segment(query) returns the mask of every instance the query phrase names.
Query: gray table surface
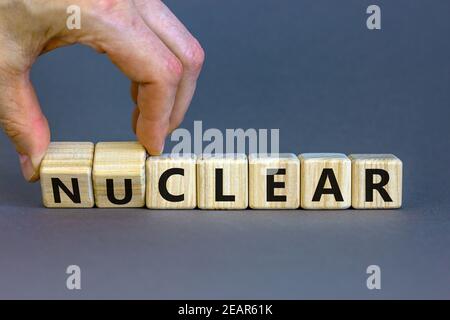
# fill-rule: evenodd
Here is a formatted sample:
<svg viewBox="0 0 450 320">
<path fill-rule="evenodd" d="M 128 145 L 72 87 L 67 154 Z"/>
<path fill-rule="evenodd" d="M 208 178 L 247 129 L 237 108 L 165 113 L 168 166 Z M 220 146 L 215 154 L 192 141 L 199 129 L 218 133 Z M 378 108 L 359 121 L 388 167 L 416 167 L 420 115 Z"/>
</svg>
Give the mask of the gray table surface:
<svg viewBox="0 0 450 320">
<path fill-rule="evenodd" d="M 280 128 L 281 152 L 394 153 L 404 161 L 404 208 L 391 211 L 255 211 L 153 211 L 142 209 L 49 210 L 42 207 L 39 184 L 28 184 L 22 180 L 15 151 L 4 135 L 0 134 L 0 298 L 288 298 L 450 298 L 450 127 L 450 44 L 448 40 L 450 3 L 446 1 L 312 1 L 231 0 L 227 1 L 190 0 L 166 2 L 204 45 L 207 57 L 197 93 L 183 126 L 191 130 L 193 120 L 202 120 L 204 128 Z M 76 46 L 59 50 L 41 57 L 33 69 L 32 75 L 42 106 L 51 124 L 53 140 L 109 141 L 134 139 L 130 129 L 131 100 L 128 95 L 128 80 L 105 58 L 84 47 Z M 368 31 L 365 25 L 366 7 L 374 2 L 382 7 L 382 31 Z M 66 266 L 78 264 L 82 271 L 82 290 L 66 290 Z M 373 264 L 381 266 L 382 290 L 368 290 L 366 286 L 366 267 Z"/>
</svg>

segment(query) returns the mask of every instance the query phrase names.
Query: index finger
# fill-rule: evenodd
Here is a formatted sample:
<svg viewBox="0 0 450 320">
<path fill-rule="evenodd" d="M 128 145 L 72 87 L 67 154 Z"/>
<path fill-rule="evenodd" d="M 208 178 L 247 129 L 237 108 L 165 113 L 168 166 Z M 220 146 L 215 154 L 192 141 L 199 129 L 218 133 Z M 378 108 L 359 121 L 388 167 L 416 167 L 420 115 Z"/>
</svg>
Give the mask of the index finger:
<svg viewBox="0 0 450 320">
<path fill-rule="evenodd" d="M 96 23 L 95 30 L 89 30 L 96 35 L 90 35 L 85 43 L 94 47 L 98 50 L 106 52 L 113 63 L 133 81 L 138 83 L 137 104 L 139 111 L 136 127 L 137 138 L 151 155 L 161 154 L 165 139 L 169 129 L 170 117 L 174 104 L 178 86 L 183 73 L 183 67 L 179 60 L 144 22 L 133 6 L 129 6 L 112 15 L 100 15 L 102 21 Z"/>
</svg>

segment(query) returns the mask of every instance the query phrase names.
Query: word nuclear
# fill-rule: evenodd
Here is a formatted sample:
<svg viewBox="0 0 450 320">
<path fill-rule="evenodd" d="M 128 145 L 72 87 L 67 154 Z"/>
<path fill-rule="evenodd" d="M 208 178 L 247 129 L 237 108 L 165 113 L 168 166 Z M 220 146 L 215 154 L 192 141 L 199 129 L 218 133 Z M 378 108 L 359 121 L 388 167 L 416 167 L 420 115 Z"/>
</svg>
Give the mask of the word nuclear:
<svg viewBox="0 0 450 320">
<path fill-rule="evenodd" d="M 100 142 L 95 145 L 89 142 L 52 142 L 42 162 L 40 171 L 43 202 L 46 207 L 73 208 L 89 208 L 95 205 L 100 208 L 123 207 L 145 207 L 153 209 L 244 209 L 248 207 L 255 209 L 344 209 L 351 207 L 358 209 L 387 209 L 402 207 L 402 162 L 392 154 L 353 154 L 348 156 L 336 153 L 304 153 L 297 156 L 293 154 L 239 154 L 204 154 L 197 156 L 190 154 L 166 154 L 148 157 L 144 148 L 138 142 Z"/>
</svg>

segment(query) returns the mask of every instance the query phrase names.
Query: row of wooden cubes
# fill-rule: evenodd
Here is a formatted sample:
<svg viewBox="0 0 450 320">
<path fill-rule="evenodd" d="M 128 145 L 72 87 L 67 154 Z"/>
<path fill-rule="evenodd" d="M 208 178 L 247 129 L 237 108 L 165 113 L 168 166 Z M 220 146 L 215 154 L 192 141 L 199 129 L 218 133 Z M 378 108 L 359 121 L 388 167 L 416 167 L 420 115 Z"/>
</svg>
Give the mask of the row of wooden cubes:
<svg viewBox="0 0 450 320">
<path fill-rule="evenodd" d="M 244 209 L 248 207 L 256 209 L 345 209 L 351 206 L 358 209 L 373 208 L 385 209 L 401 207 L 402 199 L 402 163 L 395 155 L 356 154 L 347 156 L 335 153 L 305 153 L 298 156 L 291 154 L 270 155 L 252 154 L 248 157 L 243 154 L 194 155 L 165 155 L 148 157 L 144 148 L 138 142 L 101 142 L 96 144 L 85 142 L 52 142 L 42 163 L 40 171 L 43 202 L 46 207 L 73 208 L 104 207 L 145 207 L 159 209 L 192 209 L 196 207 L 203 209 Z"/>
</svg>

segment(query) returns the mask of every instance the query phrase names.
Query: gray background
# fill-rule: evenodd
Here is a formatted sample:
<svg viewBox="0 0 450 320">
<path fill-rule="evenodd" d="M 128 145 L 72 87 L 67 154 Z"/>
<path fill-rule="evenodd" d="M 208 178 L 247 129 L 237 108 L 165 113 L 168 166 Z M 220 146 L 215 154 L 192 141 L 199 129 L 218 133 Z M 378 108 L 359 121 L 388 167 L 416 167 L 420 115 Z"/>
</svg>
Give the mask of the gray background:
<svg viewBox="0 0 450 320">
<path fill-rule="evenodd" d="M 205 128 L 281 128 L 281 152 L 394 153 L 404 161 L 404 208 L 396 211 L 252 211 L 234 212 L 119 210 L 49 210 L 41 207 L 40 186 L 22 181 L 15 152 L 4 135 L 0 135 L 0 298 L 450 298 L 450 173 L 448 167 L 450 159 L 449 125 L 450 89 L 449 1 L 361 1 L 232 0 L 226 1 L 182 0 L 166 2 L 198 38 L 206 50 L 207 58 L 195 98 L 183 126 L 191 129 L 194 120 L 202 120 Z M 85 47 L 77 46 L 58 50 L 40 58 L 31 73 L 42 105 L 50 121 L 54 140 L 108 141 L 134 139 L 130 127 L 132 104 L 128 92 L 128 81 L 106 58 Z M 68 291 L 65 287 L 65 268 L 70 264 L 80 265 L 82 270 L 82 291 Z M 382 9 L 382 31 L 368 31 L 365 25 L 368 4 L 379 4 Z M 365 269 L 370 264 L 380 265 L 382 272 L 382 290 L 367 291 Z"/>
</svg>

